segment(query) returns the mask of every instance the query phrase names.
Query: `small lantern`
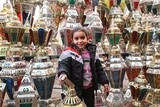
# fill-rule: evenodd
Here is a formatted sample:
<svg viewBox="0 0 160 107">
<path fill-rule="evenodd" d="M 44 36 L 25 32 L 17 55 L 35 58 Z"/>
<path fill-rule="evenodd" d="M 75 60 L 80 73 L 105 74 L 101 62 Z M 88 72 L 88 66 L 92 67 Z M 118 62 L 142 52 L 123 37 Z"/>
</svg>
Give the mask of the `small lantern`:
<svg viewBox="0 0 160 107">
<path fill-rule="evenodd" d="M 113 6 L 110 11 L 109 16 L 109 20 L 111 23 L 111 20 L 115 20 L 114 21 L 122 32 L 123 29 L 124 27 L 124 20 L 122 19 L 123 13 L 120 7 L 118 6 Z"/>
<path fill-rule="evenodd" d="M 153 0 L 140 0 L 139 3 L 139 4 L 141 8 L 140 8 L 143 14 L 144 13 L 149 14 L 147 13 L 151 12 L 152 8 Z"/>
<path fill-rule="evenodd" d="M 71 17 L 68 17 L 67 19 L 67 23 L 65 25 L 61 30 L 61 34 L 62 42 L 64 46 L 70 46 L 71 44 L 72 38 L 71 35 L 72 37 L 72 32 L 75 27 L 82 27 L 82 25 L 75 22 L 77 21 L 75 20 Z"/>
<path fill-rule="evenodd" d="M 145 95 L 148 89 L 150 89 L 150 87 L 146 78 L 145 77 L 145 76 L 142 70 L 141 70 L 140 74 L 133 80 L 135 81 L 130 82 L 129 85 L 130 87 L 133 100 L 132 101 L 132 105 L 134 105 L 134 107 L 142 107 L 142 103 L 141 103 L 143 98 Z"/>
<path fill-rule="evenodd" d="M 94 11 L 92 15 L 93 15 L 92 19 L 93 18 L 88 26 L 91 30 L 92 32 L 92 42 L 96 44 L 100 42 L 102 38 L 103 34 L 103 29 L 104 31 L 103 27 L 102 22 L 97 11 L 95 11 L 95 13 Z"/>
<path fill-rule="evenodd" d="M 86 107 L 86 106 L 82 100 L 81 102 L 81 100 L 76 94 L 76 92 L 74 88 L 74 84 L 67 78 L 63 78 L 63 83 L 64 81 L 66 88 L 67 86 L 66 94 L 64 98 L 60 103 L 58 107 Z"/>
<path fill-rule="evenodd" d="M 27 106 L 28 107 L 37 107 L 38 105 L 38 99 L 39 95 L 38 97 L 38 92 L 36 91 L 32 85 L 31 80 L 29 77 L 30 76 L 25 75 L 22 80 L 20 87 L 19 86 L 18 92 L 17 90 L 14 94 L 14 98 L 16 106 L 17 107 Z"/>
</svg>

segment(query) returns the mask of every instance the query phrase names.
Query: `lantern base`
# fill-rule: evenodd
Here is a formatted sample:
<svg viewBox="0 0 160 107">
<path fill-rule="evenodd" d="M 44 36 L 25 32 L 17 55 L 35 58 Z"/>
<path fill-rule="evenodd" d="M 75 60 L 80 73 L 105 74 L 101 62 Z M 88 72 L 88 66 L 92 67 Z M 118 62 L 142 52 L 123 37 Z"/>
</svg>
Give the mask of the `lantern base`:
<svg viewBox="0 0 160 107">
<path fill-rule="evenodd" d="M 142 107 L 142 103 L 139 101 L 137 101 L 133 99 L 131 102 L 132 106 L 137 107 Z"/>
<path fill-rule="evenodd" d="M 143 103 L 146 105 L 150 104 L 151 105 L 157 105 L 158 104 L 159 106 L 160 102 L 160 89 L 151 89 L 149 90 L 148 90 L 146 95 L 143 100 Z"/>
<path fill-rule="evenodd" d="M 126 103 L 124 96 L 124 93 L 119 89 L 115 89 L 111 88 L 108 96 L 106 99 L 106 106 L 113 107 L 124 107 Z"/>
<path fill-rule="evenodd" d="M 7 107 L 16 107 L 15 101 L 13 100 L 6 100 L 6 103 Z"/>
<path fill-rule="evenodd" d="M 49 98 L 51 99 L 40 99 L 39 103 L 39 107 L 56 107 L 54 103 L 53 99 Z"/>
</svg>

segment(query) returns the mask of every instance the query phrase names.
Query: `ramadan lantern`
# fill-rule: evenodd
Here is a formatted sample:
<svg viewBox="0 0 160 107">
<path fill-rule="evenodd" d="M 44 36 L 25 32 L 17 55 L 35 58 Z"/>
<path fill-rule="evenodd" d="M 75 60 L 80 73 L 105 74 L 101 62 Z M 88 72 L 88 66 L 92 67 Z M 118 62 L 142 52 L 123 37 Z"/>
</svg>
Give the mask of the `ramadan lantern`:
<svg viewBox="0 0 160 107">
<path fill-rule="evenodd" d="M 129 83 L 130 88 L 132 97 L 133 98 L 131 102 L 131 106 L 132 105 L 135 107 L 142 107 L 142 100 L 144 97 L 147 91 L 148 90 L 152 87 L 149 86 L 149 84 L 146 78 L 145 77 L 145 76 L 142 70 L 141 70 L 139 74 L 133 81 Z"/>
<path fill-rule="evenodd" d="M 133 81 L 135 77 L 136 78 L 137 77 L 141 70 L 144 66 L 141 54 L 142 50 L 140 50 L 140 46 L 142 45 L 140 45 L 142 41 L 141 42 L 141 38 L 143 38 L 144 33 L 142 33 L 142 28 L 140 23 L 140 19 L 139 19 L 132 28 L 132 30 L 129 35 L 129 44 L 127 48 L 128 53 L 130 54 L 126 59 L 126 63 L 128 66 L 127 74 L 128 78 L 129 81 Z"/>
<path fill-rule="evenodd" d="M 152 56 L 154 57 L 152 61 L 152 62 L 148 68 L 148 70 L 146 72 L 146 78 L 149 83 L 150 83 L 151 87 L 151 89 L 147 91 L 147 92 L 143 100 L 143 104 L 146 106 L 147 106 L 151 105 L 156 106 L 160 105 L 160 90 L 159 92 L 160 88 L 159 81 L 160 75 L 159 68 L 160 70 L 159 64 L 160 66 L 160 54 L 159 47 L 155 49 L 155 54 Z"/>
<path fill-rule="evenodd" d="M 109 50 L 108 61 L 106 63 L 106 72 L 107 74 L 112 88 L 110 90 L 109 94 L 106 99 L 107 105 L 112 107 L 116 107 L 120 106 L 123 107 L 125 104 L 124 94 L 121 89 L 122 89 L 124 76 L 125 72 L 125 68 L 127 67 L 125 63 L 123 58 L 121 56 L 121 51 L 117 44 L 118 44 L 120 39 L 122 35 L 120 34 L 122 34 L 120 30 L 114 22 L 114 20 L 112 20 L 111 24 L 108 30 L 107 35 L 109 42 L 111 46 L 111 49 Z"/>
<path fill-rule="evenodd" d="M 63 81 L 65 85 L 66 89 L 66 94 L 64 98 L 60 103 L 58 107 L 86 107 L 86 106 L 82 100 L 81 102 L 81 100 L 76 94 L 76 92 L 74 88 L 74 84 L 67 78 L 63 78 Z"/>
<path fill-rule="evenodd" d="M 6 60 L 2 65 L 2 69 L 0 73 L 0 75 L 3 81 L 4 82 L 6 83 L 6 87 L 8 95 L 10 99 L 13 99 L 13 95 L 14 91 L 18 90 L 18 88 L 21 82 L 21 80 L 26 72 L 26 62 L 22 59 L 23 53 L 22 55 L 21 43 L 19 43 L 23 34 L 24 30 L 21 23 L 16 16 L 15 12 L 13 10 L 12 16 L 10 21 L 6 23 L 6 25 L 5 30 L 7 34 L 6 36 L 11 44 L 8 51 L 7 50 L 7 54 L 5 58 Z"/>
<path fill-rule="evenodd" d="M 53 87 L 56 74 L 56 68 L 53 67 L 53 64 L 49 58 L 48 54 L 45 48 L 43 47 L 48 45 L 48 40 L 50 39 L 52 32 L 52 30 L 47 28 L 46 26 L 46 22 L 43 19 L 43 17 L 40 17 L 35 24 L 33 29 L 30 29 L 31 34 L 33 34 L 34 35 L 33 42 L 38 48 L 35 51 L 34 58 L 32 62 L 31 72 L 31 76 L 35 85 L 36 88 L 40 97 L 40 107 L 49 106 L 50 104 L 52 92 Z"/>
<path fill-rule="evenodd" d="M 14 94 L 14 99 L 16 106 L 17 107 L 27 107 L 25 106 L 30 107 L 38 107 L 38 98 L 39 96 L 37 90 L 35 90 L 33 85 L 34 84 L 30 83 L 34 81 L 31 81 L 31 77 L 27 75 L 25 75 L 22 80 L 21 83 L 20 88 L 19 86 L 18 92 L 17 90 Z"/>
</svg>

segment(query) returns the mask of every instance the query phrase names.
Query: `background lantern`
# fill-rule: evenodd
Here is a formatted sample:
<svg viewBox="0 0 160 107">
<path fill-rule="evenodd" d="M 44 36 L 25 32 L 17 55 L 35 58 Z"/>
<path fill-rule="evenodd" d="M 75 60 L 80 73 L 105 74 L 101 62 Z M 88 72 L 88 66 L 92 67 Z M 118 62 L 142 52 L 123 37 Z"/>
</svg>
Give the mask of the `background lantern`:
<svg viewBox="0 0 160 107">
<path fill-rule="evenodd" d="M 109 42 L 111 46 L 111 48 L 109 52 L 108 59 L 109 59 L 106 65 L 106 71 L 109 78 L 110 83 L 112 88 L 110 90 L 108 97 L 106 98 L 107 102 L 107 105 L 115 107 L 115 106 L 119 106 L 123 107 L 125 104 L 124 94 L 121 89 L 122 89 L 123 85 L 123 81 L 125 72 L 126 65 L 123 58 L 121 56 L 121 51 L 119 47 L 118 46 L 119 41 L 122 35 L 121 36 L 121 32 L 120 30 L 117 26 L 115 22 L 114 24 L 114 20 L 112 20 L 111 24 L 108 30 L 107 35 Z"/>
<path fill-rule="evenodd" d="M 159 69 L 160 59 L 159 60 L 160 53 L 159 48 L 156 48 L 155 51 L 154 57 L 151 64 L 150 65 L 147 71 L 146 72 L 146 77 L 151 86 L 151 89 L 147 91 L 146 95 L 145 96 L 143 101 L 144 105 L 155 105 L 155 106 L 160 104 L 159 102 L 160 100 L 160 93 L 159 89 L 160 91 L 159 79 L 160 75 L 159 71 L 160 67 Z"/>
</svg>

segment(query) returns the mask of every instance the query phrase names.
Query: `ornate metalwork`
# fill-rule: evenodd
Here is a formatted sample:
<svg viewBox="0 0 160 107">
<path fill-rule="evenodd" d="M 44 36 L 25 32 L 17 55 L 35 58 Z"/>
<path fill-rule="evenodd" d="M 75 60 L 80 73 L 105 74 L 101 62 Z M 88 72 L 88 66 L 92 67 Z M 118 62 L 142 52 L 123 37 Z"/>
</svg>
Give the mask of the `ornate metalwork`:
<svg viewBox="0 0 160 107">
<path fill-rule="evenodd" d="M 132 97 L 133 97 L 132 104 L 133 105 L 136 107 L 141 107 L 142 106 L 142 102 L 141 104 L 143 98 L 145 95 L 147 91 L 147 90 L 151 88 L 148 83 L 147 79 L 146 79 L 144 74 L 142 70 L 141 70 L 140 74 L 134 79 L 134 81 L 129 83 L 131 91 Z"/>
<path fill-rule="evenodd" d="M 33 107 L 37 107 L 38 105 L 38 98 L 39 96 L 37 90 L 35 90 L 33 84 L 30 82 L 32 82 L 29 76 L 25 75 L 22 80 L 21 84 L 17 92 L 14 93 L 14 99 L 16 106 L 17 107 L 26 106 Z"/>
<path fill-rule="evenodd" d="M 159 72 L 160 64 L 160 53 L 159 48 L 156 48 L 156 49 L 153 60 L 152 61 L 152 62 L 149 67 L 147 71 L 146 72 L 146 76 L 147 80 L 150 84 L 151 85 L 151 89 L 147 91 L 147 94 L 145 96 L 143 101 L 144 105 L 155 105 L 160 104 L 159 102 L 160 100 L 160 87 L 159 80 L 160 76 Z"/>
<path fill-rule="evenodd" d="M 66 96 L 65 97 L 60 104 L 59 107 L 76 107 L 74 106 L 79 107 L 86 107 L 86 106 L 76 94 L 76 92 L 74 88 L 74 84 L 67 78 L 64 78 L 63 80 L 67 88 Z"/>
</svg>

